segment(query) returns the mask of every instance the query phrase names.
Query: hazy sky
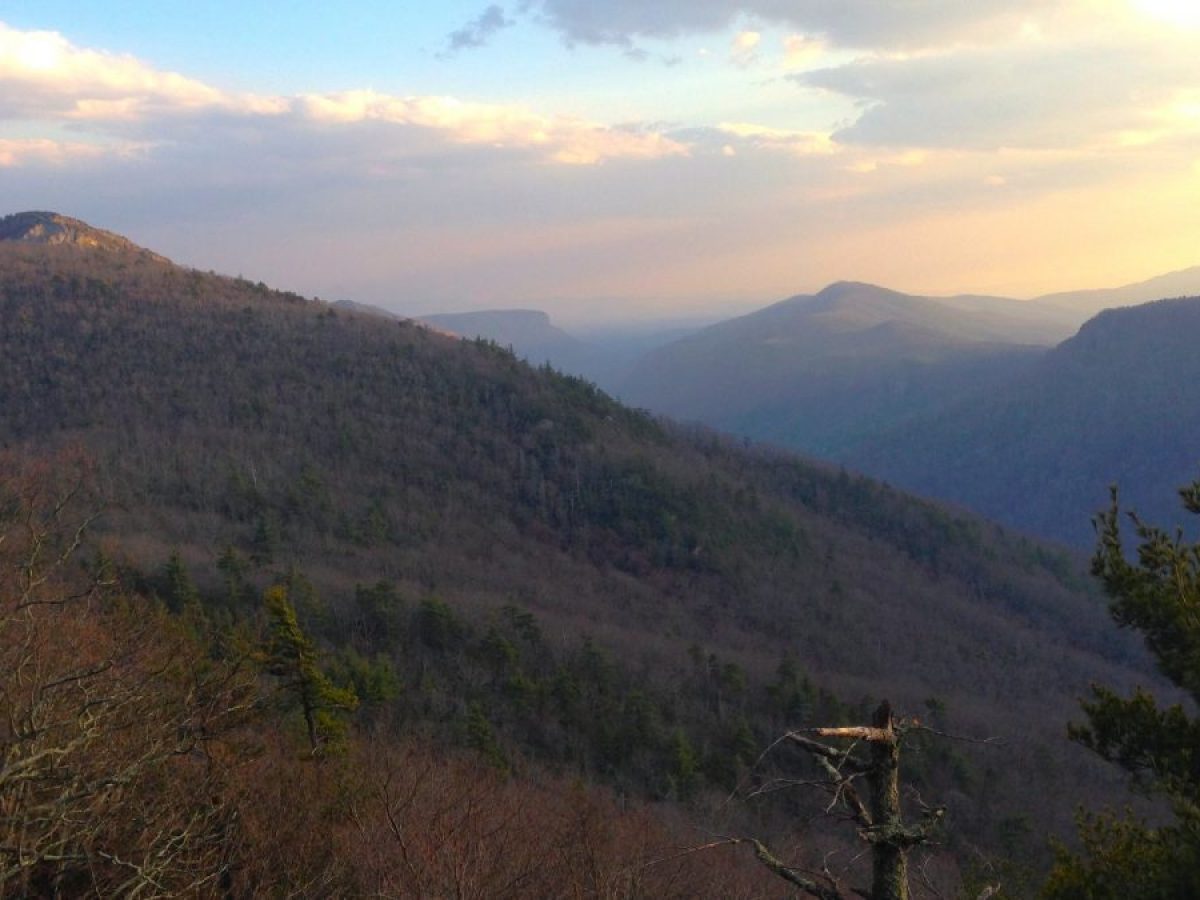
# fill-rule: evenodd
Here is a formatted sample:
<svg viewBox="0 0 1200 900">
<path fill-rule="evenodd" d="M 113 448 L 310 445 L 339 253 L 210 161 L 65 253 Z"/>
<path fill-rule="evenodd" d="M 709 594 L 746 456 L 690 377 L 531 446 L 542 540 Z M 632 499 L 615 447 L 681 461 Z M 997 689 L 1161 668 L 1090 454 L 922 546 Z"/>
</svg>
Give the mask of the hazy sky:
<svg viewBox="0 0 1200 900">
<path fill-rule="evenodd" d="M 916 292 L 985 292 L 1018 295 L 1123 283 L 1200 263 L 1200 2 L 1187 0 L 545 0 L 340 3 L 8 0 L 0 8 L 0 212 L 50 208 L 122 233 L 177 260 L 332 299 L 347 298 L 410 312 L 508 306 L 544 307 L 561 321 L 676 314 L 761 304 L 847 277 Z"/>
</svg>

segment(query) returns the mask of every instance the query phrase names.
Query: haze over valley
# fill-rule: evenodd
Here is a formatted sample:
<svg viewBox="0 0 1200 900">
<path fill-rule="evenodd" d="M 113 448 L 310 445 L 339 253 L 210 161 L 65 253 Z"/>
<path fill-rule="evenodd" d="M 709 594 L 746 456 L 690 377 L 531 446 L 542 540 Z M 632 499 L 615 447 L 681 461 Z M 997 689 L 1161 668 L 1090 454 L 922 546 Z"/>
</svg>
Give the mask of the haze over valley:
<svg viewBox="0 0 1200 900">
<path fill-rule="evenodd" d="M 1192 395 L 1190 344 L 1200 306 L 1200 267 L 1117 288 L 1070 293 L 1023 301 L 992 297 L 915 297 L 861 283 L 840 282 L 812 295 L 796 296 L 756 312 L 683 333 L 643 332 L 643 343 L 609 334 L 608 344 L 586 343 L 551 325 L 546 314 L 529 311 L 439 316 L 425 319 L 454 333 L 492 340 L 528 360 L 589 378 L 632 405 L 848 466 L 926 496 L 951 501 L 1030 534 L 1087 548 L 1092 540 L 1091 517 L 1106 505 L 1109 485 L 1124 485 L 1130 504 L 1160 522 L 1181 522 L 1173 490 L 1188 481 L 1199 463 L 1200 396 Z"/>
</svg>

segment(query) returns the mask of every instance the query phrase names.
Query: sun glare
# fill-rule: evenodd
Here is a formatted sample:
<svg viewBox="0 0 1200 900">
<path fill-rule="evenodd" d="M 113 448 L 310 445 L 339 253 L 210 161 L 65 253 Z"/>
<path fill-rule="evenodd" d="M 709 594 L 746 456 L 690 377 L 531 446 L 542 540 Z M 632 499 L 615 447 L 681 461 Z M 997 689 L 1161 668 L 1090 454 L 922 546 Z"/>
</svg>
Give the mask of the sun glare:
<svg viewBox="0 0 1200 900">
<path fill-rule="evenodd" d="M 1193 28 L 1200 28 L 1200 4 L 1195 0 L 1133 0 L 1133 6 L 1139 11 L 1152 18 L 1176 27 Z"/>
</svg>

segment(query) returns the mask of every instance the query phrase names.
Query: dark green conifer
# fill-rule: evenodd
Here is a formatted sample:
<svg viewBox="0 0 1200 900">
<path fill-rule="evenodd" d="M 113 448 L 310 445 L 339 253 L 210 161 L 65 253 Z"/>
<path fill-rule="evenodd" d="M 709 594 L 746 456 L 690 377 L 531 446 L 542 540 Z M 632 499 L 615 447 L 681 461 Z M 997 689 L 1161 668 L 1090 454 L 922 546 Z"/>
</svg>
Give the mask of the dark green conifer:
<svg viewBox="0 0 1200 900">
<path fill-rule="evenodd" d="M 1070 726 L 1070 737 L 1131 774 L 1136 786 L 1169 802 L 1174 821 L 1158 827 L 1112 813 L 1080 816 L 1081 854 L 1061 849 L 1045 893 L 1051 898 L 1188 898 L 1200 896 L 1200 698 L 1200 544 L 1187 543 L 1179 531 L 1173 536 L 1130 515 L 1138 541 L 1136 563 L 1127 556 L 1122 540 L 1116 489 L 1109 511 L 1096 518 L 1099 545 L 1092 564 L 1112 601 L 1110 610 L 1120 626 L 1140 630 L 1161 671 L 1188 699 L 1188 704 L 1161 705 L 1146 689 L 1138 687 L 1128 698 L 1107 687 L 1094 686 L 1092 699 L 1083 704 L 1087 724 Z M 1180 491 L 1186 510 L 1200 515 L 1200 481 Z"/>
<path fill-rule="evenodd" d="M 316 756 L 339 744 L 345 732 L 345 724 L 340 715 L 354 710 L 359 703 L 353 689 L 336 687 L 320 668 L 318 650 L 311 638 L 301 629 L 285 586 L 277 585 L 267 590 L 264 600 L 270 623 L 270 631 L 263 656 L 264 665 L 267 671 L 281 680 L 281 687 L 292 695 L 301 708 L 312 755 Z"/>
</svg>

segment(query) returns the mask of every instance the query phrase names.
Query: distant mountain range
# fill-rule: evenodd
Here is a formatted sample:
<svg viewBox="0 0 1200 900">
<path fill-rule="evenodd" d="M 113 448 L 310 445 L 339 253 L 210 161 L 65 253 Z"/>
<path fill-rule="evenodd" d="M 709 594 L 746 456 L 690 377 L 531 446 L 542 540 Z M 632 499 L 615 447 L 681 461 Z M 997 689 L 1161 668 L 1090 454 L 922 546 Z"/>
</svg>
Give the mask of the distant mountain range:
<svg viewBox="0 0 1200 900">
<path fill-rule="evenodd" d="M 534 365 L 549 364 L 563 372 L 584 377 L 612 393 L 618 393 L 630 370 L 645 353 L 692 333 L 701 327 L 676 323 L 652 323 L 648 325 L 611 326 L 587 334 L 587 339 L 581 339 L 554 325 L 547 313 L 534 310 L 489 310 L 482 311 L 421 316 L 417 320 L 440 330 L 466 338 L 483 338 L 512 349 L 515 354 Z"/>
<path fill-rule="evenodd" d="M 771 335 L 778 342 L 797 339 L 785 332 L 813 324 L 806 319 L 810 314 L 820 329 L 852 330 L 892 323 L 943 333 L 943 339 L 1027 346 L 1050 346 L 1072 335 L 1087 318 L 1103 309 L 1138 304 L 1162 298 L 1200 294 L 1200 266 L 1120 287 L 1056 293 L 1028 300 L 991 296 L 918 297 L 863 283 L 838 282 L 811 296 L 797 296 L 754 313 L 714 324 L 663 324 L 656 326 L 606 326 L 585 335 L 573 334 L 554 324 L 544 311 L 529 309 L 468 311 L 415 317 L 447 332 L 469 338 L 482 337 L 512 349 L 520 356 L 538 365 L 546 361 L 571 374 L 603 373 L 599 383 L 609 391 L 640 393 L 639 377 L 629 375 L 635 363 L 650 352 L 708 329 L 736 339 L 754 339 L 754 326 L 769 322 L 769 329 L 784 325 L 785 333 Z M 397 313 L 343 299 L 333 306 L 398 318 Z"/>
<path fill-rule="evenodd" d="M 1074 316 L 1061 310 L 994 298 L 963 297 L 944 299 L 911 296 L 865 284 L 842 281 L 816 294 L 795 297 L 746 316 L 723 322 L 651 352 L 636 365 L 618 393 L 629 402 L 674 416 L 833 458 L 868 434 L 946 405 L 1023 371 L 1046 347 L 1074 330 Z"/>
<path fill-rule="evenodd" d="M 841 282 L 711 326 L 621 346 L 586 343 L 553 326 L 545 313 L 518 311 L 429 317 L 428 321 L 453 333 L 491 338 L 530 360 L 588 377 L 633 405 L 840 462 L 922 494 L 963 504 L 1007 524 L 1085 548 L 1091 542 L 1090 517 L 1105 501 L 1106 485 L 1117 482 L 1133 505 L 1165 521 L 1179 521 L 1174 489 L 1200 473 L 1200 397 L 1192 397 L 1187 335 L 1196 333 L 1185 302 L 1103 314 L 1067 342 L 1096 311 L 1200 292 L 1200 266 L 1117 288 L 1058 293 L 1027 301 L 988 296 L 920 297 L 856 282 Z"/>
<path fill-rule="evenodd" d="M 634 370 L 622 393 L 635 404 L 828 458 L 922 494 L 958 502 L 1006 524 L 1086 548 L 1092 540 L 1089 518 L 1105 503 L 1107 484 L 1118 483 L 1130 504 L 1163 521 L 1180 521 L 1174 489 L 1200 475 L 1200 392 L 1192 344 L 1200 328 L 1199 301 L 1182 300 L 1107 311 L 1086 324 L 1076 337 L 1050 349 L 1092 306 L 1139 303 L 1158 294 L 1200 287 L 1199 267 L 1118 289 L 1057 295 L 1026 302 L 991 298 L 920 298 L 859 284 L 836 284 L 811 297 L 797 297 L 745 317 L 724 322 L 647 355 Z"/>
<path fill-rule="evenodd" d="M 422 316 L 417 319 L 446 332 L 470 338 L 483 337 L 505 347 L 510 347 L 519 355 L 536 366 L 547 362 L 565 368 L 563 364 L 578 360 L 589 351 L 587 345 L 551 323 L 549 315 L 541 310 L 494 310 Z"/>
<path fill-rule="evenodd" d="M 1089 316 L 1105 308 L 1200 292 L 1200 266 L 1121 287 L 1050 294 L 1028 301 L 992 296 L 921 297 L 856 282 L 838 282 L 813 295 L 797 296 L 750 314 L 710 325 L 612 326 L 580 337 L 554 324 L 546 312 L 531 309 L 489 310 L 419 316 L 418 320 L 451 334 L 494 341 L 535 365 L 548 363 L 566 373 L 580 375 L 634 405 L 832 458 L 881 430 L 941 408 L 1020 371 L 1040 351 L 1072 335 Z M 396 313 L 340 300 L 334 306 L 397 318 Z"/>
<path fill-rule="evenodd" d="M 1032 302 L 1054 305 L 1064 309 L 1076 311 L 1089 316 L 1107 309 L 1140 304 L 1160 299 L 1190 296 L 1200 296 L 1200 265 L 1162 275 L 1148 280 L 1115 288 L 1072 291 L 1045 295 Z"/>
</svg>

